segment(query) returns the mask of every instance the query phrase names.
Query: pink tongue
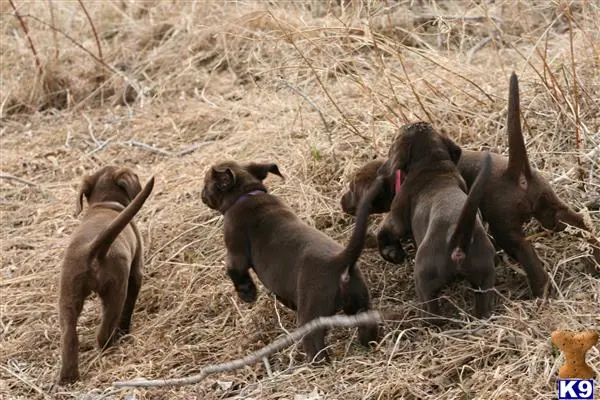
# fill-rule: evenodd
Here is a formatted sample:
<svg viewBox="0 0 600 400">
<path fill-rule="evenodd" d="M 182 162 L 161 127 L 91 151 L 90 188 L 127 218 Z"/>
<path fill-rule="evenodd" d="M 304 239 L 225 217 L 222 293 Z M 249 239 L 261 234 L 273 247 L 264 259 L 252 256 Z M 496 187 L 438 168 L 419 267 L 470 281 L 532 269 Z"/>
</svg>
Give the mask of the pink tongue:
<svg viewBox="0 0 600 400">
<path fill-rule="evenodd" d="M 399 193 L 400 191 L 402 181 L 401 170 L 397 169 L 395 173 L 395 193 Z"/>
</svg>

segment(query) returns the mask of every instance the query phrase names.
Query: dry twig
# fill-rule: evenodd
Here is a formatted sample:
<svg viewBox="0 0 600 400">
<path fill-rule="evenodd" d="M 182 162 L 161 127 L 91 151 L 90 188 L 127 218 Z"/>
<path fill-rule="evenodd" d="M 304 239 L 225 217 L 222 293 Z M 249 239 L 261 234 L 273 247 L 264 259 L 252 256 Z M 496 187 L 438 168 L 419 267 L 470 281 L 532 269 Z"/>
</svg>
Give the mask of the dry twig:
<svg viewBox="0 0 600 400">
<path fill-rule="evenodd" d="M 355 327 L 361 325 L 368 325 L 381 322 L 381 315 L 376 311 L 369 311 L 351 316 L 343 315 L 338 315 L 327 317 L 320 317 L 300 327 L 286 336 L 280 337 L 269 345 L 243 358 L 220 364 L 209 365 L 203 368 L 199 374 L 183 378 L 151 380 L 117 381 L 112 385 L 116 387 L 143 387 L 176 386 L 195 384 L 201 381 L 211 374 L 239 369 L 257 362 L 301 339 L 301 338 L 317 329 L 340 327 Z"/>
<path fill-rule="evenodd" d="M 25 184 L 29 186 L 37 186 L 37 184 L 28 180 L 15 176 L 11 174 L 0 172 L 0 179 L 12 180 L 21 183 Z"/>
<path fill-rule="evenodd" d="M 9 0 L 9 2 L 14 11 L 15 16 L 18 20 L 26 36 L 35 60 L 40 76 L 43 72 L 43 68 L 32 40 L 29 33 L 26 22 L 24 21 L 23 16 L 19 13 L 17 8 L 13 0 Z"/>
</svg>

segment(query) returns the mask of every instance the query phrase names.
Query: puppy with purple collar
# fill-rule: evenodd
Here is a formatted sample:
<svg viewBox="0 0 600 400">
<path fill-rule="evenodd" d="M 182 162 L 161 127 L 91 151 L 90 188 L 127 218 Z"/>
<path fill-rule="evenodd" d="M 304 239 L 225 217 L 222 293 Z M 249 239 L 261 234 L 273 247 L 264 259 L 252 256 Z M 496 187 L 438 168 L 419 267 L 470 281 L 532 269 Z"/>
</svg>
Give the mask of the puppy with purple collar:
<svg viewBox="0 0 600 400">
<path fill-rule="evenodd" d="M 255 302 L 258 291 L 248 270 L 253 269 L 260 280 L 285 306 L 297 312 L 299 326 L 319 317 L 332 315 L 341 309 L 348 315 L 371 309 L 369 292 L 357 264 L 363 248 L 371 203 L 383 185 L 381 179 L 376 179 L 358 207 L 355 229 L 347 246 L 342 247 L 322 232 L 311 227 L 296 216 L 291 209 L 275 196 L 269 193 L 263 183 L 269 172 L 284 179 L 275 163 L 251 163 L 242 165 L 230 160 L 213 166 L 206 172 L 202 194 L 203 203 L 224 215 L 224 237 L 227 254 L 226 264 L 227 272 L 241 300 L 245 302 Z M 326 330 L 322 329 L 305 336 L 302 343 L 310 361 L 328 361 L 328 356 L 325 347 Z M 359 327 L 359 341 L 366 346 L 377 338 L 378 326 L 371 325 Z"/>
</svg>

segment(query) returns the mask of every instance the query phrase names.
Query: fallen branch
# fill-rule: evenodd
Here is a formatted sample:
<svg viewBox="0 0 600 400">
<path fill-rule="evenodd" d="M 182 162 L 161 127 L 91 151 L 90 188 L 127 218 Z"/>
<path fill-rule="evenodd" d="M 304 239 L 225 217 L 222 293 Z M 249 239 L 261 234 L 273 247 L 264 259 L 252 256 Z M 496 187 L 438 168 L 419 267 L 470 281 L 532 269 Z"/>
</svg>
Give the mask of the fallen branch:
<svg viewBox="0 0 600 400">
<path fill-rule="evenodd" d="M 243 358 L 228 362 L 219 364 L 215 364 L 202 368 L 200 373 L 188 377 L 168 379 L 148 380 L 118 381 L 113 383 L 113 387 L 147 387 L 178 386 L 194 384 L 199 382 L 206 378 L 208 375 L 220 372 L 231 371 L 256 363 L 297 341 L 306 335 L 318 329 L 338 327 L 355 327 L 361 325 L 368 325 L 377 323 L 381 321 L 381 315 L 376 311 L 368 311 L 351 316 L 341 315 L 317 318 L 300 327 L 288 335 L 279 338 L 267 346 Z"/>
<path fill-rule="evenodd" d="M 165 156 L 172 156 L 172 153 L 161 149 L 156 148 L 150 145 L 132 139 L 132 140 L 127 141 L 123 142 L 123 144 L 136 147 L 139 147 L 149 151 L 155 154 L 157 154 Z"/>
<path fill-rule="evenodd" d="M 28 180 L 15 176 L 11 174 L 0 172 L 0 179 L 12 180 L 21 183 L 31 186 L 37 186 L 37 184 Z"/>
<path fill-rule="evenodd" d="M 175 153 L 160 149 L 142 142 L 132 139 L 121 143 L 130 146 L 139 147 L 149 151 L 156 154 L 168 157 L 181 157 L 185 155 L 189 154 L 193 152 L 205 144 L 205 142 L 197 143 L 189 147 Z"/>
</svg>

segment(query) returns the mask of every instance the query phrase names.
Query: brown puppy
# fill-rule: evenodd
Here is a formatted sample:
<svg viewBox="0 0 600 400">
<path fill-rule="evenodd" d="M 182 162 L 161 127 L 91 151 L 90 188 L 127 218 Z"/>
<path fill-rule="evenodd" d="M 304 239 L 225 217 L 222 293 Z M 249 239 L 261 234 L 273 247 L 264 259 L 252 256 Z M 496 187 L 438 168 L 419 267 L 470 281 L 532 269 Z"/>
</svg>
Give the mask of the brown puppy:
<svg viewBox="0 0 600 400">
<path fill-rule="evenodd" d="M 252 163 L 243 165 L 230 161 L 220 163 L 210 168 L 206 173 L 202 201 L 210 208 L 221 212 L 224 216 L 224 238 L 227 251 L 227 272 L 241 300 L 245 302 L 254 302 L 257 296 L 256 287 L 249 273 L 249 268 L 253 269 L 263 284 L 287 307 L 297 311 L 298 324 L 302 325 L 319 316 L 329 316 L 342 309 L 347 315 L 370 309 L 369 291 L 356 264 L 363 248 L 370 205 L 377 192 L 382 186 L 382 179 L 376 179 L 372 189 L 368 191 L 358 209 L 356 226 L 348 245 L 344 248 L 323 233 L 307 225 L 276 197 L 268 193 L 262 182 L 270 172 L 283 178 L 276 164 L 262 164 Z M 328 359 L 325 349 L 325 330 L 320 330 L 306 336 L 302 342 L 309 359 L 318 361 Z M 377 338 L 377 326 L 359 327 L 359 341 L 365 346 Z"/>
<path fill-rule="evenodd" d="M 101 349 L 112 344 L 118 336 L 129 332 L 132 313 L 142 283 L 143 251 L 141 237 L 132 219 L 142 206 L 153 189 L 154 177 L 151 178 L 142 191 L 137 175 L 129 169 L 106 166 L 84 179 L 78 198 L 76 209 L 76 216 L 82 211 L 83 196 L 87 199 L 89 206 L 81 224 L 74 232 L 64 257 L 60 286 L 59 309 L 59 316 L 62 333 L 62 356 L 59 383 L 63 384 L 76 381 L 79 377 L 78 364 L 78 340 L 76 324 L 86 298 L 92 291 L 97 293 L 102 300 L 103 310 L 102 322 L 97 334 L 98 345 Z"/>
<path fill-rule="evenodd" d="M 514 72 L 510 80 L 508 125 L 509 145 L 509 158 L 492 153 L 493 167 L 487 189 L 480 206 L 483 217 L 489 224 L 490 230 L 497 244 L 520 263 L 526 271 L 530 288 L 534 296 L 542 296 L 549 278 L 530 243 L 526 239 L 521 226 L 533 217 L 539 221 L 545 228 L 560 231 L 568 224 L 590 231 L 585 224 L 581 215 L 573 211 L 558 198 L 545 178 L 529 164 L 521 130 L 518 81 Z M 360 200 L 360 193 L 375 179 L 377 166 L 384 165 L 384 160 L 374 160 L 359 170 L 353 179 L 350 188 L 354 195 L 345 194 L 346 203 L 342 203 L 343 210 L 351 215 L 355 203 Z M 484 152 L 464 150 L 457 167 L 470 188 L 482 167 Z M 389 193 L 379 199 L 382 212 L 388 211 L 393 198 L 393 184 L 387 180 L 381 193 Z M 387 252 L 393 257 L 383 256 L 390 262 L 401 262 L 403 252 L 399 249 L 394 250 L 390 248 Z M 596 262 L 600 262 L 600 252 L 597 248 L 595 252 Z"/>
<path fill-rule="evenodd" d="M 387 238 L 403 237 L 412 232 L 417 248 L 415 260 L 415 277 L 417 294 L 429 315 L 439 315 L 438 294 L 447 283 L 457 277 L 465 277 L 477 291 L 475 295 L 475 317 L 487 317 L 491 311 L 492 289 L 495 282 L 494 249 L 478 216 L 478 207 L 491 171 L 491 156 L 487 154 L 480 172 L 468 195 L 466 193 L 466 186 L 456 166 L 462 150 L 451 140 L 435 131 L 431 125 L 422 122 L 402 126 L 389 152 L 389 159 L 378 172 L 386 176 L 402 174 L 402 183 L 392 202 L 391 211 L 384 220 L 378 236 L 381 252 L 385 255 Z"/>
<path fill-rule="evenodd" d="M 383 163 L 381 160 L 372 160 L 361 167 L 353 176 L 349 184 L 349 190 L 345 192 L 341 199 L 341 204 L 342 208 L 347 214 L 356 215 L 356 210 L 360 201 L 369 190 L 377 176 L 377 172 Z M 394 194 L 393 181 L 388 177 L 384 177 L 383 187 L 381 191 L 374 200 L 371 209 L 371 214 L 385 213 L 389 211 Z"/>
</svg>

